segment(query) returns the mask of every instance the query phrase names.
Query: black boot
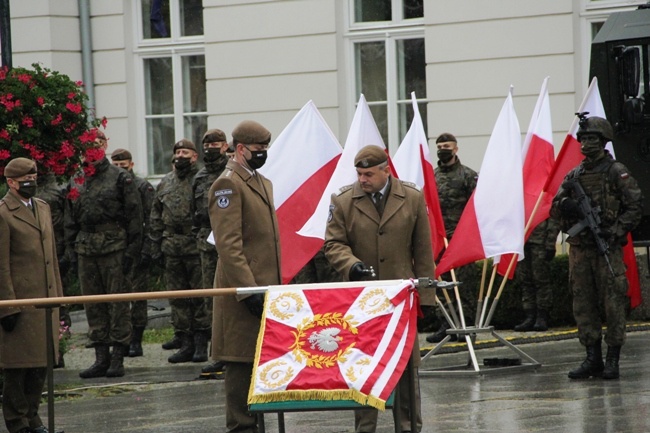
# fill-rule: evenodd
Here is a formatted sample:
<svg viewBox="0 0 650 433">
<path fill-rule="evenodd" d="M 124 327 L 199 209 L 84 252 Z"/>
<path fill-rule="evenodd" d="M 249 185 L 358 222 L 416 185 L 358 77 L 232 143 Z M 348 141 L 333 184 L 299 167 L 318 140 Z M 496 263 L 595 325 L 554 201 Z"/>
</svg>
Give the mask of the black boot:
<svg viewBox="0 0 650 433">
<path fill-rule="evenodd" d="M 195 349 L 194 348 L 194 343 L 192 335 L 184 333 L 179 334 L 181 339 L 181 346 L 179 350 L 168 358 L 168 362 L 173 363 L 181 363 L 188 362 L 192 361 Z"/>
<path fill-rule="evenodd" d="M 608 349 L 603 373 L 601 378 L 609 380 L 614 379 L 619 379 L 619 361 L 621 346 L 608 346 Z"/>
<path fill-rule="evenodd" d="M 601 377 L 603 373 L 604 367 L 602 356 L 601 341 L 599 340 L 594 344 L 586 347 L 587 356 L 580 367 L 570 371 L 567 376 L 571 379 L 586 379 L 590 377 Z"/>
<path fill-rule="evenodd" d="M 172 339 L 169 341 L 162 344 L 162 348 L 165 350 L 169 350 L 180 349 L 182 344 L 182 341 L 180 336 L 179 333 L 175 333 Z"/>
<path fill-rule="evenodd" d="M 207 350 L 209 331 L 196 331 L 194 334 L 194 353 L 192 358 L 192 362 L 203 362 L 208 361 Z"/>
<path fill-rule="evenodd" d="M 110 364 L 110 356 L 109 349 L 110 349 L 108 345 L 95 345 L 95 352 L 96 360 L 88 369 L 80 371 L 79 376 L 84 379 L 89 378 L 102 377 L 106 376 L 106 373 L 109 368 Z"/>
<path fill-rule="evenodd" d="M 125 372 L 124 365 L 123 363 L 125 354 L 128 352 L 129 348 L 127 345 L 118 344 L 116 343 L 113 347 L 111 355 L 110 366 L 106 373 L 106 377 L 120 377 L 124 376 Z"/>
<path fill-rule="evenodd" d="M 209 374 L 222 373 L 225 369 L 225 364 L 221 361 L 216 361 L 202 368 L 201 371 L 202 374 Z"/>
<path fill-rule="evenodd" d="M 536 331 L 547 331 L 548 329 L 548 323 L 549 315 L 547 310 L 543 309 L 538 309 L 537 313 L 537 317 L 535 322 L 533 326 L 533 330 Z"/>
<path fill-rule="evenodd" d="M 525 309 L 525 318 L 523 322 L 519 324 L 514 327 L 514 331 L 519 332 L 528 332 L 533 331 L 536 320 L 536 313 L 535 309 Z"/>
<path fill-rule="evenodd" d="M 430 343 L 438 343 L 442 341 L 447 335 L 447 330 L 451 326 L 445 321 L 441 326 L 435 333 L 430 335 L 426 337 L 426 341 Z M 458 339 L 457 335 L 452 334 L 449 341 L 457 341 Z"/>
<path fill-rule="evenodd" d="M 137 326 L 133 328 L 132 337 L 129 348 L 128 355 L 130 357 L 138 357 L 143 356 L 142 339 L 143 334 L 145 327 Z"/>
</svg>

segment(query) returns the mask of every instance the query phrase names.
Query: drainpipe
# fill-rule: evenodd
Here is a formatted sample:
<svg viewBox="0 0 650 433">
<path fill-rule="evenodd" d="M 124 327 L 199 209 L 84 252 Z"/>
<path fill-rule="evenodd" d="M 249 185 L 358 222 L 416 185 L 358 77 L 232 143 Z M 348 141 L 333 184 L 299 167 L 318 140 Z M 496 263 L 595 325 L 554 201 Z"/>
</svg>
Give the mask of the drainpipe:
<svg viewBox="0 0 650 433">
<path fill-rule="evenodd" d="M 85 91 L 88 97 L 88 104 L 91 111 L 89 114 L 91 118 L 94 118 L 95 101 L 93 71 L 92 50 L 92 44 L 90 18 L 90 9 L 88 0 L 78 0 L 78 4 L 80 24 L 81 57 L 82 61 L 82 79 Z"/>
<path fill-rule="evenodd" d="M 0 0 L 0 36 L 1 66 L 7 66 L 10 70 L 12 67 L 12 50 L 11 37 L 10 4 L 9 0 Z"/>
</svg>

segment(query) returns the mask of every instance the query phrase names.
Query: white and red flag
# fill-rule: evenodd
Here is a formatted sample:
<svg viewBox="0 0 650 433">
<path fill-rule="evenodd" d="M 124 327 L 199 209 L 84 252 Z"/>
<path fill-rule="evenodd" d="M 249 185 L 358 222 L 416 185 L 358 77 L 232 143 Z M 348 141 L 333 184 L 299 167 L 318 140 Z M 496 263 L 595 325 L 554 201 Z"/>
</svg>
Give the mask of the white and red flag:
<svg viewBox="0 0 650 433">
<path fill-rule="evenodd" d="M 248 404 L 295 400 L 351 400 L 383 410 L 386 402 L 402 374 L 412 353 L 417 331 L 417 292 L 411 280 L 396 280 L 373 283 L 334 283 L 329 287 L 297 286 L 268 288 L 255 358 L 253 376 L 248 398 Z"/>
<path fill-rule="evenodd" d="M 316 253 L 322 245 L 322 239 L 304 236 L 297 233 L 314 212 L 342 153 L 342 148 L 313 102 L 309 101 L 295 116 L 270 147 L 268 161 L 259 171 L 273 182 L 274 202 L 278 219 L 282 260 L 282 279 L 284 284 L 288 283 Z"/>
<path fill-rule="evenodd" d="M 524 231 L 524 210 L 522 164 L 521 132 L 514 108 L 511 92 L 509 93 L 499 115 L 487 146 L 476 187 L 462 214 L 453 236 L 436 269 L 436 277 L 452 269 L 481 259 L 493 257 L 497 260 L 499 256 L 510 253 L 517 254 L 523 259 Z"/>
<path fill-rule="evenodd" d="M 398 178 L 414 183 L 422 189 L 427 207 L 429 222 L 431 230 L 433 257 L 437 259 L 445 244 L 446 233 L 442 216 L 433 166 L 431 160 L 428 142 L 419 110 L 415 93 L 411 92 L 414 115 L 412 123 L 409 129 L 392 160 Z"/>
</svg>

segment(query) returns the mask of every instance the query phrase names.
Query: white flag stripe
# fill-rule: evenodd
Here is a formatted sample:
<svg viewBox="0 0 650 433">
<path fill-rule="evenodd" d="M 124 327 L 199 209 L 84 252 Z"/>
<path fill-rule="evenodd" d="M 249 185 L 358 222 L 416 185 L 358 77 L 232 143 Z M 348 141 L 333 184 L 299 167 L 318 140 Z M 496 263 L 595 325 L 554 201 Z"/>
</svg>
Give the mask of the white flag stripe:
<svg viewBox="0 0 650 433">
<path fill-rule="evenodd" d="M 546 142 L 552 145 L 553 141 L 550 112 L 550 105 L 548 91 L 548 83 L 549 77 L 546 77 L 543 82 L 541 90 L 533 112 L 526 136 L 522 146 L 522 161 L 526 161 L 526 156 L 534 134 Z"/>
<path fill-rule="evenodd" d="M 424 129 L 421 117 L 417 106 L 417 102 L 414 91 L 411 95 L 414 113 L 414 117 L 411 125 L 400 146 L 392 159 L 393 165 L 399 179 L 411 182 L 423 188 L 425 183 L 424 174 L 421 164 L 419 153 L 421 147 L 425 158 L 429 162 L 431 161 L 428 140 L 424 133 Z"/>
<path fill-rule="evenodd" d="M 385 369 L 378 378 L 371 391 L 371 395 L 379 395 L 383 392 L 392 376 L 392 372 L 396 369 L 399 362 L 405 346 L 408 334 L 408 332 L 403 332 L 396 349 L 393 353 Z M 408 331 L 408 322 L 406 328 Z"/>
<path fill-rule="evenodd" d="M 254 393 L 266 393 L 286 390 L 287 385 L 291 383 L 300 373 L 306 366 L 306 362 L 298 363 L 293 355 L 291 351 L 290 351 L 277 358 L 275 358 L 266 363 L 259 365 L 256 370 L 257 374 L 257 380 L 254 381 Z M 260 376 L 264 373 L 267 368 L 274 371 L 281 371 L 286 380 L 280 382 L 280 384 L 276 386 L 265 386 L 264 383 L 274 383 L 270 381 L 263 381 Z M 292 373 L 289 377 L 289 370 Z"/>
<path fill-rule="evenodd" d="M 295 290 L 291 291 L 276 289 L 268 289 L 266 301 L 266 305 L 274 305 L 274 310 L 266 308 L 266 318 L 270 320 L 274 320 L 287 326 L 296 327 L 300 324 L 305 317 L 312 317 L 313 313 L 311 310 L 311 306 L 308 301 L 302 290 Z M 303 305 L 298 315 L 295 309 L 295 305 L 299 302 Z M 277 316 L 276 313 L 281 315 L 281 317 Z"/>
</svg>

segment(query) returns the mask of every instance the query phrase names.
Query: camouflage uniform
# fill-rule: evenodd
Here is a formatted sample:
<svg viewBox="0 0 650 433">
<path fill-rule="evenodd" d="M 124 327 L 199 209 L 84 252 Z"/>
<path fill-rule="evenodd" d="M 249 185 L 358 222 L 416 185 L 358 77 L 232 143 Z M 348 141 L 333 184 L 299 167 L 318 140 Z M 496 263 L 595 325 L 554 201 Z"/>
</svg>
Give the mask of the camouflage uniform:
<svg viewBox="0 0 650 433">
<path fill-rule="evenodd" d="M 78 269 L 81 290 L 84 295 L 126 293 L 129 287 L 124 278 L 124 267 L 126 263 L 138 264 L 142 242 L 142 203 L 133 179 L 127 172 L 112 165 L 105 157 L 95 167 L 95 173 L 81 185 L 71 182 L 71 188 L 78 187 L 79 197 L 75 200 L 68 200 L 65 218 L 65 232 L 66 256 L 72 257 L 72 248 L 79 258 Z M 128 302 L 112 303 L 85 304 L 89 327 L 89 338 L 93 345 L 105 346 L 112 344 L 128 346 L 131 336 L 132 327 Z"/>
</svg>

